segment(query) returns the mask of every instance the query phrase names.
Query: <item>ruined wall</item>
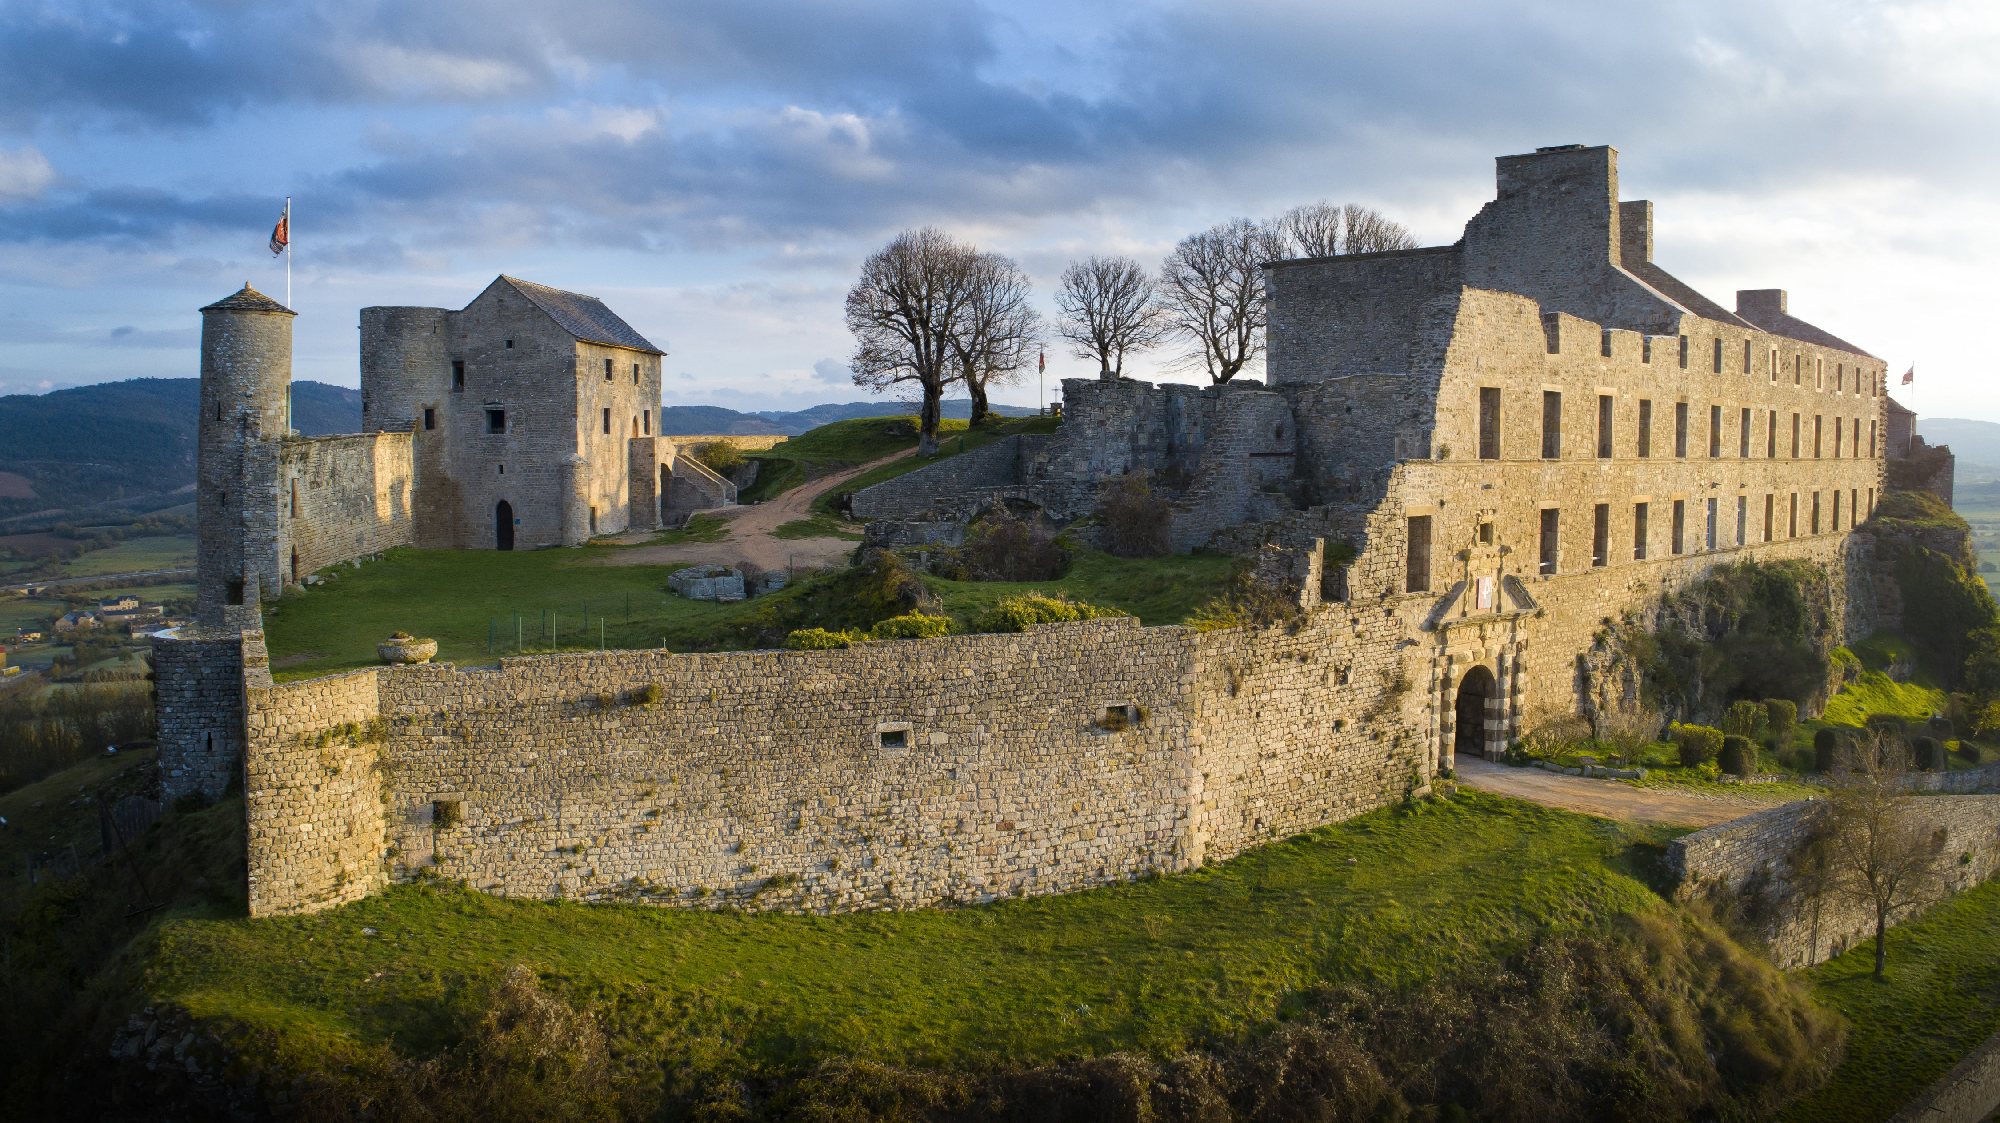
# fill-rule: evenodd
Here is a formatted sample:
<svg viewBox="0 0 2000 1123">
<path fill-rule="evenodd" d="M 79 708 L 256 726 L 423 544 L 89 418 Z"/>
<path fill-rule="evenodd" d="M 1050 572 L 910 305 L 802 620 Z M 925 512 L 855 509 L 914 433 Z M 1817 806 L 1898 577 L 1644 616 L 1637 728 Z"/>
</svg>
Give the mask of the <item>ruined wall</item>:
<svg viewBox="0 0 2000 1123">
<path fill-rule="evenodd" d="M 1264 272 L 1270 307 L 1266 368 L 1272 385 L 1305 384 L 1332 378 L 1374 374 L 1403 375 L 1435 367 L 1430 363 L 1440 323 L 1449 323 L 1458 292 L 1464 284 L 1462 254 L 1456 246 L 1325 259 L 1302 259 L 1272 263 Z"/>
<path fill-rule="evenodd" d="M 386 885 L 384 799 L 377 671 L 365 670 L 273 687 L 267 674 L 253 673 L 246 688 L 249 750 L 244 764 L 250 915 L 307 912 L 356 900 Z"/>
<path fill-rule="evenodd" d="M 406 431 L 288 439 L 279 452 L 279 555 L 288 584 L 331 565 L 413 543 L 413 434 Z"/>
<path fill-rule="evenodd" d="M 1748 898 L 1749 918 L 1761 928 L 1777 966 L 1788 969 L 1821 963 L 1874 936 L 1873 908 L 1812 884 L 1794 868 L 1793 859 L 1813 833 L 1813 819 L 1823 805 L 1813 801 L 1800 801 L 1686 835 L 1669 846 L 1669 862 L 1679 879 L 1675 895 L 1685 898 L 1706 894 Z M 1927 795 L 1908 797 L 1924 821 L 1945 832 L 1940 880 L 1931 899 L 1973 887 L 2000 872 L 2000 795 Z M 1922 910 L 1920 906 L 1897 913 L 1896 923 Z"/>
<path fill-rule="evenodd" d="M 1024 482 L 1027 462 L 1040 453 L 1052 438 L 1039 435 L 1014 435 L 973 450 L 936 461 L 928 466 L 853 493 L 850 511 L 858 519 L 906 518 L 933 511 L 962 511 L 983 501 L 992 490 L 1019 486 Z"/>
</svg>

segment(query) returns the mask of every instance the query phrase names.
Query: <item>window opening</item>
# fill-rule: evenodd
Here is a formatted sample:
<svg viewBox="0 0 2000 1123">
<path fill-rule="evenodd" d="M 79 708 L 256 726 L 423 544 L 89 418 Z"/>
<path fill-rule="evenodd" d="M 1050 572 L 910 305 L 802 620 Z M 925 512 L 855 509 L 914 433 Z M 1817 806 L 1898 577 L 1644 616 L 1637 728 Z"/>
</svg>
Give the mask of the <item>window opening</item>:
<svg viewBox="0 0 2000 1123">
<path fill-rule="evenodd" d="M 1675 409 L 1675 457 L 1680 458 L 1685 458 L 1687 454 L 1688 422 L 1688 405 L 1684 402 L 1677 402 Z"/>
<path fill-rule="evenodd" d="M 906 724 L 880 727 L 877 732 L 877 744 L 880 749 L 908 749 L 911 727 Z"/>
<path fill-rule="evenodd" d="M 1598 401 L 1597 457 L 1607 460 L 1613 456 L 1614 438 L 1614 398 L 1610 395 L 1600 395 Z"/>
<path fill-rule="evenodd" d="M 1479 393 L 1479 458 L 1486 460 L 1496 460 L 1500 458 L 1501 441 L 1500 434 L 1500 389 L 1496 387 L 1481 387 Z"/>
<path fill-rule="evenodd" d="M 1708 551 L 1713 551 L 1717 548 L 1718 540 L 1718 499 L 1710 498 L 1706 501 L 1704 547 Z"/>
<path fill-rule="evenodd" d="M 466 381 L 466 370 L 464 360 L 452 360 L 451 364 L 452 390 L 464 390 Z"/>
<path fill-rule="evenodd" d="M 500 434 L 506 432 L 506 413 L 504 409 L 490 408 L 486 410 L 487 430 L 488 434 Z"/>
<path fill-rule="evenodd" d="M 1745 545 L 1747 531 L 1746 526 L 1748 514 L 1747 496 L 1739 495 L 1737 499 L 1736 512 L 1735 545 L 1740 547 Z"/>
<path fill-rule="evenodd" d="M 1713 356 L 1712 361 L 1713 373 L 1719 374 L 1723 372 L 1724 362 L 1724 341 L 1718 337 L 1713 342 Z"/>
<path fill-rule="evenodd" d="M 1767 493 L 1764 502 L 1764 515 L 1762 540 L 1767 543 L 1772 541 L 1774 536 L 1774 497 L 1773 493 Z"/>
<path fill-rule="evenodd" d="M 1560 392 L 1546 390 L 1543 395 L 1544 402 L 1543 415 L 1542 450 L 1541 456 L 1545 459 L 1559 459 L 1561 454 L 1561 414 L 1562 396 Z"/>
<path fill-rule="evenodd" d="M 436 422 L 435 409 L 431 407 L 426 407 L 423 412 L 423 427 L 427 430 L 434 430 L 436 426 Z"/>
<path fill-rule="evenodd" d="M 614 361 L 608 357 L 603 360 L 603 373 L 605 381 L 611 381 L 613 378 Z"/>
<path fill-rule="evenodd" d="M 1636 441 L 1636 455 L 1641 458 L 1648 458 L 1650 454 L 1650 444 L 1652 413 L 1652 400 L 1641 399 L 1638 404 L 1638 415 Z"/>
<path fill-rule="evenodd" d="M 602 408 L 602 432 L 605 434 L 611 434 L 611 412 L 609 407 Z"/>
<path fill-rule="evenodd" d="M 1685 500 L 1674 500 L 1672 504 L 1670 545 L 1672 554 L 1678 556 L 1684 554 Z"/>
<path fill-rule="evenodd" d="M 1544 575 L 1552 575 L 1557 572 L 1559 555 L 1559 533 L 1560 513 L 1558 508 L 1543 508 L 1540 513 L 1540 531 L 1539 572 Z"/>
<path fill-rule="evenodd" d="M 1646 560 L 1648 551 L 1649 524 L 1649 503 L 1639 502 L 1634 504 L 1634 521 L 1633 554 L 1634 560 L 1641 561 Z"/>
<path fill-rule="evenodd" d="M 1428 592 L 1430 588 L 1432 516 L 1408 516 L 1407 526 L 1406 592 Z"/>
<path fill-rule="evenodd" d="M 1739 427 L 1739 458 L 1748 459 L 1751 455 L 1751 437 L 1752 415 L 1750 408 L 1746 407 L 1740 410 Z"/>
<path fill-rule="evenodd" d="M 1709 417 L 1709 450 L 1708 455 L 1712 458 L 1720 458 L 1722 427 L 1722 407 L 1712 404 Z"/>
<path fill-rule="evenodd" d="M 1609 504 L 1595 504 L 1593 516 L 1592 567 L 1602 567 L 1608 565 L 1609 517 Z"/>
</svg>

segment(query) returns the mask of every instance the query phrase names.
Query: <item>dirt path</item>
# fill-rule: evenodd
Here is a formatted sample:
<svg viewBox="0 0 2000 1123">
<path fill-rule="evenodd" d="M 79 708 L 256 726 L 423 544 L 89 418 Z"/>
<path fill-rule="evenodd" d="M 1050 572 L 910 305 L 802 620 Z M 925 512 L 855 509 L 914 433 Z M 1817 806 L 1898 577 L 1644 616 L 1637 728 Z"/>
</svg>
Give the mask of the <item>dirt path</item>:
<svg viewBox="0 0 2000 1123">
<path fill-rule="evenodd" d="M 783 524 L 812 517 L 811 505 L 816 498 L 875 468 L 915 454 L 914 448 L 814 479 L 763 503 L 704 511 L 729 521 L 728 536 L 721 541 L 647 545 L 605 556 L 604 564 L 627 565 L 692 564 L 748 562 L 764 570 L 825 567 L 843 564 L 856 545 L 850 540 L 829 537 L 786 540 L 773 535 Z M 640 533 L 613 539 L 624 544 L 644 543 L 650 535 Z"/>
<path fill-rule="evenodd" d="M 1459 756 L 1455 775 L 1461 782 L 1484 791 L 1594 815 L 1642 823 L 1700 827 L 1728 821 L 1787 801 L 1780 798 L 1762 798 L 1751 795 L 1707 795 L 1690 792 L 1643 788 L 1616 781 L 1564 775 L 1526 767 L 1513 767 L 1477 758 Z"/>
</svg>

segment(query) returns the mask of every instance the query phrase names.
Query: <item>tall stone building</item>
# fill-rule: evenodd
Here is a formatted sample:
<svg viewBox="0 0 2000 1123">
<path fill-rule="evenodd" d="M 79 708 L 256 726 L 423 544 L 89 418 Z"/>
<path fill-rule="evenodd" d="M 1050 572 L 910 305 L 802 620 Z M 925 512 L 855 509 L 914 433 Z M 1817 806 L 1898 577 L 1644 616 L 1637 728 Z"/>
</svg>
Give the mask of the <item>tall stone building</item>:
<svg viewBox="0 0 2000 1123">
<path fill-rule="evenodd" d="M 1285 572 L 1304 605 L 1366 602 L 1403 619 L 1409 644 L 1429 661 L 1437 755 L 1496 752 L 1532 712 L 1577 707 L 1576 662 L 1604 623 L 1712 564 L 1786 543 L 1838 558 L 1850 530 L 1873 510 L 1883 475 L 1884 364 L 1877 357 L 1791 314 L 1783 289 L 1739 290 L 1733 310 L 1699 293 L 1653 261 L 1653 205 L 1619 199 L 1615 149 L 1569 145 L 1498 159 L 1496 197 L 1468 222 L 1460 242 L 1432 248 L 1269 263 L 1268 381 L 1203 388 L 1119 380 L 1065 380 L 1063 424 L 1055 435 L 1014 438 L 856 494 L 857 517 L 952 526 L 997 505 L 1041 504 L 1058 523 L 1090 513 L 1108 480 L 1139 472 L 1172 501 L 1175 546 L 1268 554 L 1262 565 Z"/>
</svg>

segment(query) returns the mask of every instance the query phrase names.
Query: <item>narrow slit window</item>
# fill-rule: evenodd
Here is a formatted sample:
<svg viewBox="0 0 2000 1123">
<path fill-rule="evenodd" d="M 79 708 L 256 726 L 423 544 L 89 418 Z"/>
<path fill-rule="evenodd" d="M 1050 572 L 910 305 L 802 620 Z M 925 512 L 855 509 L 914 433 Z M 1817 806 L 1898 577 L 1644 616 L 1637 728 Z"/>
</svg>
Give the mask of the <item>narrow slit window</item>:
<svg viewBox="0 0 2000 1123">
<path fill-rule="evenodd" d="M 1791 416 L 1791 458 L 1796 459 L 1800 457 L 1801 445 L 1801 415 L 1794 412 Z"/>
<path fill-rule="evenodd" d="M 1712 552 L 1718 547 L 1718 511 L 1719 501 L 1715 498 L 1706 499 L 1705 515 L 1704 549 Z"/>
<path fill-rule="evenodd" d="M 1671 509 L 1671 534 L 1670 543 L 1671 553 L 1676 556 L 1683 555 L 1685 546 L 1685 500 L 1674 500 Z"/>
<path fill-rule="evenodd" d="M 462 391 L 466 384 L 466 370 L 464 361 L 460 360 L 451 361 L 452 389 L 456 391 Z"/>
<path fill-rule="evenodd" d="M 608 357 L 603 360 L 603 373 L 605 382 L 613 380 L 613 373 L 614 361 Z"/>
<path fill-rule="evenodd" d="M 1764 516 L 1762 534 L 1762 540 L 1767 543 L 1772 541 L 1774 537 L 1774 529 L 1775 503 L 1774 494 L 1767 492 L 1764 502 Z"/>
<path fill-rule="evenodd" d="M 1777 455 L 1778 442 L 1777 423 L 1777 412 L 1774 410 L 1767 413 L 1767 439 L 1766 450 L 1767 458 L 1775 459 Z"/>
<path fill-rule="evenodd" d="M 1614 416 L 1615 402 L 1612 395 L 1600 395 L 1598 401 L 1598 417 L 1597 456 L 1601 459 L 1610 459 L 1614 454 Z"/>
<path fill-rule="evenodd" d="M 1593 515 L 1592 560 L 1593 567 L 1606 567 L 1608 563 L 1610 505 L 1602 503 L 1595 505 Z"/>
<path fill-rule="evenodd" d="M 1683 458 L 1687 457 L 1688 437 L 1688 405 L 1684 402 L 1677 402 L 1675 408 L 1675 458 Z"/>
<path fill-rule="evenodd" d="M 1718 337 L 1713 342 L 1713 350 L 1712 365 L 1713 373 L 1719 374 L 1723 372 L 1724 366 L 1724 340 Z"/>
<path fill-rule="evenodd" d="M 1649 504 L 1645 502 L 1636 502 L 1634 506 L 1633 533 L 1633 556 L 1635 561 L 1643 561 L 1647 559 L 1648 553 L 1649 523 Z"/>
<path fill-rule="evenodd" d="M 605 435 L 611 433 L 611 411 L 609 407 L 604 407 L 602 411 L 602 431 Z"/>
<path fill-rule="evenodd" d="M 1559 459 L 1561 455 L 1561 438 L 1562 394 L 1556 391 L 1545 391 L 1543 395 L 1544 401 L 1542 443 L 1542 458 L 1547 459 Z"/>
<path fill-rule="evenodd" d="M 1709 415 L 1709 431 L 1708 452 L 1709 458 L 1719 458 L 1721 454 L 1722 422 L 1722 406 L 1712 404 Z"/>
<path fill-rule="evenodd" d="M 1647 399 L 1641 399 L 1638 404 L 1636 435 L 1636 455 L 1640 458 L 1649 458 L 1652 416 L 1652 401 Z"/>
<path fill-rule="evenodd" d="M 1797 493 L 1790 493 L 1789 500 L 1788 537 L 1795 539 L 1798 535 L 1799 498 Z"/>
<path fill-rule="evenodd" d="M 1739 425 L 1739 459 L 1749 459 L 1751 454 L 1752 411 L 1746 406 L 1740 410 Z"/>
<path fill-rule="evenodd" d="M 1541 509 L 1540 519 L 1539 572 L 1543 575 L 1552 575 L 1558 572 L 1559 550 L 1560 511 L 1556 508 Z"/>
<path fill-rule="evenodd" d="M 1823 415 L 1815 415 L 1813 434 L 1813 458 L 1821 458 L 1822 454 L 1823 420 Z"/>
<path fill-rule="evenodd" d="M 1738 495 L 1736 506 L 1736 522 L 1734 544 L 1739 547 L 1746 545 L 1748 508 L 1746 495 Z"/>
</svg>

